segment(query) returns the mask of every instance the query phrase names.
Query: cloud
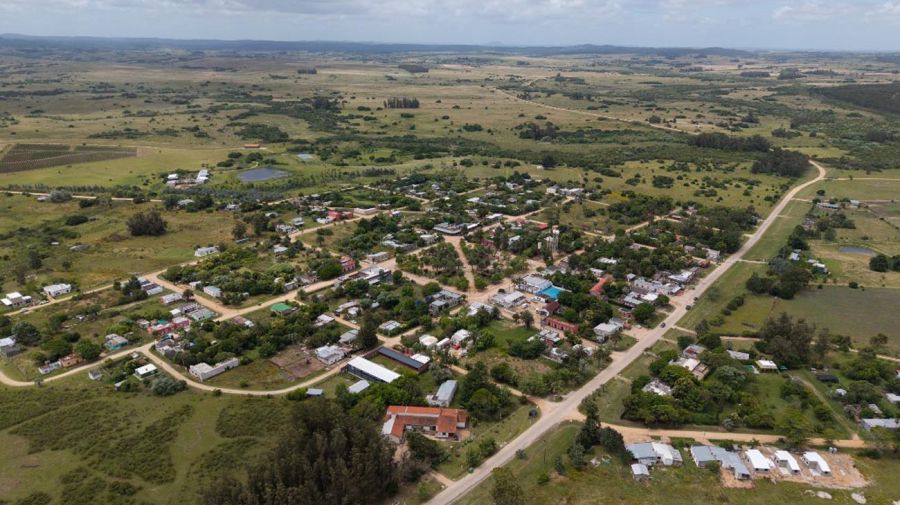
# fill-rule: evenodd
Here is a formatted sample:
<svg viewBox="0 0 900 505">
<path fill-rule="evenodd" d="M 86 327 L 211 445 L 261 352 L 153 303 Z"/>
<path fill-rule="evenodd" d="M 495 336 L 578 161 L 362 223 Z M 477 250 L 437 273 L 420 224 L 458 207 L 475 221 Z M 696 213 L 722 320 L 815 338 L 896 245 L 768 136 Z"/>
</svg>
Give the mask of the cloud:
<svg viewBox="0 0 900 505">
<path fill-rule="evenodd" d="M 885 2 L 868 11 L 866 14 L 867 18 L 874 20 L 879 20 L 900 21 L 900 2 L 886 1 Z"/>
<path fill-rule="evenodd" d="M 846 15 L 852 14 L 854 10 L 851 6 L 843 3 L 839 3 L 823 2 L 819 0 L 809 0 L 801 3 L 786 5 L 776 8 L 772 14 L 772 18 L 776 21 L 786 23 L 811 22 L 820 21 Z"/>
</svg>

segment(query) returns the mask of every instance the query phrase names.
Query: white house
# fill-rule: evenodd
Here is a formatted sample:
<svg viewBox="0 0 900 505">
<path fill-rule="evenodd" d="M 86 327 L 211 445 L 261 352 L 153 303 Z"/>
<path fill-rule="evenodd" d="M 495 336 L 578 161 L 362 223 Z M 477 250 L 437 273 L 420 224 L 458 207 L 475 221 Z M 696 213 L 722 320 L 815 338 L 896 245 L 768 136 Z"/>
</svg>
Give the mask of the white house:
<svg viewBox="0 0 900 505">
<path fill-rule="evenodd" d="M 329 366 L 341 360 L 345 355 L 344 351 L 339 347 L 334 345 L 323 346 L 316 349 L 316 357 L 323 363 Z"/>
<path fill-rule="evenodd" d="M 70 293 L 73 287 L 70 284 L 60 283 L 46 286 L 43 288 L 43 292 L 49 297 L 54 298 Z"/>
<path fill-rule="evenodd" d="M 138 379 L 143 379 L 151 376 L 157 373 L 157 367 L 153 364 L 148 364 L 143 366 L 136 368 L 134 374 Z"/>
<path fill-rule="evenodd" d="M 777 371 L 778 369 L 777 364 L 770 360 L 757 360 L 756 365 L 761 371 L 768 372 Z"/>
<path fill-rule="evenodd" d="M 222 295 L 222 291 L 218 286 L 211 285 L 203 287 L 203 292 L 208 295 L 214 298 L 220 298 Z"/>
<path fill-rule="evenodd" d="M 431 406 L 444 407 L 448 407 L 452 401 L 457 391 L 458 383 L 456 380 L 447 380 L 440 385 L 436 393 L 432 395 L 428 395 L 426 398 L 427 403 Z"/>
<path fill-rule="evenodd" d="M 236 356 L 228 359 L 211 366 L 204 362 L 193 365 L 189 367 L 189 373 L 202 382 L 218 375 L 226 371 L 239 366 L 240 360 Z"/>
<path fill-rule="evenodd" d="M 807 451 L 801 457 L 802 461 L 812 470 L 822 475 L 831 475 L 831 468 L 821 455 L 813 451 Z"/>
<path fill-rule="evenodd" d="M 10 292 L 2 299 L 0 301 L 5 307 L 19 307 L 28 305 L 32 303 L 32 297 L 27 295 L 23 295 L 18 292 Z"/>
<path fill-rule="evenodd" d="M 784 450 L 778 450 L 774 452 L 775 457 L 775 461 L 779 469 L 793 474 L 800 474 L 800 467 L 796 459 L 788 452 Z"/>
<path fill-rule="evenodd" d="M 214 246 L 208 247 L 200 247 L 195 249 L 194 256 L 199 258 L 208 256 L 214 254 L 218 253 L 219 251 L 218 247 Z"/>
<path fill-rule="evenodd" d="M 766 473 L 770 471 L 773 466 L 771 461 L 767 458 L 757 449 L 751 449 L 746 451 L 745 450 L 745 455 L 753 471 L 757 472 Z"/>
</svg>

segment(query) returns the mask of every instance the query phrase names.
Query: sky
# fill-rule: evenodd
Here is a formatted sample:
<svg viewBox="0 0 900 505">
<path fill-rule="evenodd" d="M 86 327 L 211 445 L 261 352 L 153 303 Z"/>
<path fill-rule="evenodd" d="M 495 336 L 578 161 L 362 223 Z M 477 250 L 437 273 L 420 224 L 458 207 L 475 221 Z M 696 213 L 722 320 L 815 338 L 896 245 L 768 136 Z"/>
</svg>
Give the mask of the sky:
<svg viewBox="0 0 900 505">
<path fill-rule="evenodd" d="M 900 50 L 900 0 L 0 0 L 0 32 L 34 35 L 173 38 L 182 39 L 240 39 L 305 41 L 318 40 L 375 42 L 534 45 L 608 44 L 653 47 L 722 47 L 760 49 Z"/>
</svg>

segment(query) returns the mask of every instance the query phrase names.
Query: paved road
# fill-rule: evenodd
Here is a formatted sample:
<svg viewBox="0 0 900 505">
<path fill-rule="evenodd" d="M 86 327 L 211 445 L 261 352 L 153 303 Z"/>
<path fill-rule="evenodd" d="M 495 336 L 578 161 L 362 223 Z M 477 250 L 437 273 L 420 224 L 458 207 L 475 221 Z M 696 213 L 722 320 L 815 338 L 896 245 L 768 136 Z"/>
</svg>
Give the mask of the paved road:
<svg viewBox="0 0 900 505">
<path fill-rule="evenodd" d="M 570 393 L 550 412 L 544 415 L 518 437 L 506 445 L 472 472 L 449 486 L 429 501 L 430 504 L 440 505 L 453 503 L 461 498 L 490 476 L 492 471 L 510 461 L 518 450 L 525 450 L 561 422 L 571 418 L 583 400 L 622 371 L 632 362 L 659 340 L 667 330 L 660 325 L 640 336 L 638 342 L 629 349 L 615 357 L 610 365 L 578 390 Z M 826 171 L 819 163 L 811 162 L 818 171 L 816 178 L 799 185 L 788 191 L 738 251 L 720 264 L 694 287 L 685 292 L 684 299 L 690 300 L 701 295 L 723 275 L 728 269 L 742 258 L 761 238 L 776 220 L 790 200 L 801 190 L 824 179 Z M 666 327 L 673 327 L 686 313 L 685 304 L 680 304 L 665 319 Z"/>
</svg>

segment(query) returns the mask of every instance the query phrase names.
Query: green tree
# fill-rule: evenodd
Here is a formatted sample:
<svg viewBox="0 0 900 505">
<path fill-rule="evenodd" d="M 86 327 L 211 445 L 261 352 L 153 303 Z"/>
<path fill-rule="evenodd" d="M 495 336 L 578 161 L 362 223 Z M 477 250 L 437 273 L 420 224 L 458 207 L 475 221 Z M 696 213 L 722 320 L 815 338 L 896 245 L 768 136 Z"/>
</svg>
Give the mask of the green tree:
<svg viewBox="0 0 900 505">
<path fill-rule="evenodd" d="M 84 360 L 91 361 L 100 356 L 102 349 L 100 345 L 90 341 L 82 340 L 77 343 L 74 348 L 75 350 Z"/>
<path fill-rule="evenodd" d="M 377 328 L 378 324 L 376 319 L 370 314 L 364 314 L 362 322 L 359 332 L 358 337 L 362 349 L 374 349 L 379 343 L 377 336 Z"/>
<path fill-rule="evenodd" d="M 642 324 L 644 324 L 651 320 L 655 313 L 655 309 L 652 304 L 645 303 L 641 303 L 636 306 L 633 311 L 633 314 L 636 321 Z"/>
<path fill-rule="evenodd" d="M 491 494 L 493 505 L 522 505 L 526 503 L 526 496 L 518 478 L 508 468 L 500 467 L 492 471 L 493 483 Z"/>
</svg>

